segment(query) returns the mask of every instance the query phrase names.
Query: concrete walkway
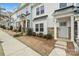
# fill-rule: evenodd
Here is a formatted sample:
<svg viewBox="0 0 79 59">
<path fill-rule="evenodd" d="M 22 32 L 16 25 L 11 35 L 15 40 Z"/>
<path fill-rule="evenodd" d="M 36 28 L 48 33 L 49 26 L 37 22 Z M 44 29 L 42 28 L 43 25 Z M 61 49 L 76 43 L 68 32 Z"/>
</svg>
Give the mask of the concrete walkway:
<svg viewBox="0 0 79 59">
<path fill-rule="evenodd" d="M 61 41 L 57 41 L 55 45 L 55 47 L 52 51 L 49 56 L 66 56 L 65 48 L 66 50 L 67 46 L 66 48 L 67 45 L 67 42 Z"/>
<path fill-rule="evenodd" d="M 22 43 L 16 39 L 4 32 L 0 30 L 0 41 L 3 41 L 2 46 L 6 57 L 7 56 L 42 56 L 36 52 Z"/>
<path fill-rule="evenodd" d="M 4 56 L 4 52 L 0 41 L 0 56 Z"/>
</svg>

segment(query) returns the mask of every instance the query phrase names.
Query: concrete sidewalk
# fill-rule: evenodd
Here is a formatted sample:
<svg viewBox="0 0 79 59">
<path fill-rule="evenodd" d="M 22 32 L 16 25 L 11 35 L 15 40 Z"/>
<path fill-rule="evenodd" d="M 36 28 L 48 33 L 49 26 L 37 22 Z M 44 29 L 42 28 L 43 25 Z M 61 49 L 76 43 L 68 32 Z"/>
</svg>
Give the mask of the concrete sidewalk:
<svg viewBox="0 0 79 59">
<path fill-rule="evenodd" d="M 55 47 L 49 55 L 50 56 L 66 56 L 66 52 L 65 49 L 67 49 L 67 42 L 61 41 L 57 41 L 55 45 Z"/>
<path fill-rule="evenodd" d="M 19 41 L 6 33 L 0 30 L 0 41 L 3 41 L 2 46 L 6 57 L 7 56 L 42 56 L 30 48 Z"/>
</svg>

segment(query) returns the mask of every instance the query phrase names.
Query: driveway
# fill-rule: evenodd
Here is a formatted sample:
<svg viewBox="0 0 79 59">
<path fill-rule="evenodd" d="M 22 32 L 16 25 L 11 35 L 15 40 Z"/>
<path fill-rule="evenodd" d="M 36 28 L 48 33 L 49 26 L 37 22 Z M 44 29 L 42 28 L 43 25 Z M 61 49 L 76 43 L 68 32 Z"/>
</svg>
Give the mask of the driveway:
<svg viewBox="0 0 79 59">
<path fill-rule="evenodd" d="M 0 30 L 0 41 L 3 41 L 2 45 L 4 52 L 5 56 L 42 56 L 30 48 L 19 41 L 15 38 L 14 38 L 6 33 Z"/>
</svg>

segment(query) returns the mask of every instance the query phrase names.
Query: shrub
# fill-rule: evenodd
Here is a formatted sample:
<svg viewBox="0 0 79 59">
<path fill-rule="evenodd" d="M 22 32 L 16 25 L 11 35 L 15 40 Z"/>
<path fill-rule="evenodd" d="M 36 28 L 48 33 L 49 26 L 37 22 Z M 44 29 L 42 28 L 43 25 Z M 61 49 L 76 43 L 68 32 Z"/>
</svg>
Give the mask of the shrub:
<svg viewBox="0 0 79 59">
<path fill-rule="evenodd" d="M 1 26 L 4 28 L 2 29 L 6 29 L 5 25 Z"/>
<path fill-rule="evenodd" d="M 21 25 L 18 30 L 18 32 L 21 32 Z"/>
<path fill-rule="evenodd" d="M 46 38 L 47 36 L 48 35 L 43 35 L 43 38 Z"/>
<path fill-rule="evenodd" d="M 12 31 L 17 32 L 17 30 L 15 29 Z"/>
<path fill-rule="evenodd" d="M 14 29 L 13 28 L 13 26 L 10 26 L 10 30 Z"/>
<path fill-rule="evenodd" d="M 48 33 L 46 36 L 46 39 L 52 39 L 52 35 Z"/>
<path fill-rule="evenodd" d="M 43 37 L 43 33 L 40 33 L 36 36 L 40 37 Z"/>
<path fill-rule="evenodd" d="M 22 35 L 19 33 L 20 34 L 15 34 L 14 37 L 18 37 Z"/>
<path fill-rule="evenodd" d="M 34 32 L 31 34 L 34 36 L 36 36 L 36 33 Z"/>
<path fill-rule="evenodd" d="M 28 29 L 27 30 L 27 35 L 31 36 L 32 34 L 32 29 L 30 28 Z"/>
</svg>

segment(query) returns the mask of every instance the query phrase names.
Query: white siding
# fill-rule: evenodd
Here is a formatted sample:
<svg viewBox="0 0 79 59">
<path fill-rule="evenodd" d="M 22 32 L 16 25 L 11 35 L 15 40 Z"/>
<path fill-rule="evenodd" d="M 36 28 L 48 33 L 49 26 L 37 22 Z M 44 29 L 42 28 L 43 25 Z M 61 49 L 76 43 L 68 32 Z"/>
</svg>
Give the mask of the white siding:
<svg viewBox="0 0 79 59">
<path fill-rule="evenodd" d="M 55 22 L 53 15 L 52 15 L 54 11 L 58 9 L 59 7 L 57 3 L 47 3 L 45 4 L 46 8 L 45 10 L 48 16 L 47 20 L 48 26 L 49 27 L 54 27 L 54 20 Z"/>
<path fill-rule="evenodd" d="M 74 5 L 74 3 L 67 3 L 67 7 L 68 6 Z"/>
<path fill-rule="evenodd" d="M 45 14 L 39 15 L 40 16 L 44 15 L 48 15 L 47 22 L 48 20 L 48 27 L 53 27 L 54 22 L 54 18 L 53 18 L 52 14 L 57 8 L 58 10 L 58 6 L 59 7 L 57 3 L 43 3 L 45 4 L 41 4 L 35 7 L 34 8 L 32 14 L 33 18 L 32 16 L 33 20 L 35 17 L 39 17 L 37 16 L 36 15 L 36 8 L 42 5 L 44 5 L 45 10 Z"/>
<path fill-rule="evenodd" d="M 45 20 L 43 19 L 40 20 L 36 19 L 38 20 L 31 22 L 33 23 L 33 29 L 35 32 L 35 26 L 34 25 L 37 23 L 44 23 L 44 27 L 45 31 L 44 29 L 44 34 L 47 34 L 48 29 L 46 28 L 50 27 L 54 27 L 54 20 L 53 15 L 52 15 L 55 10 L 59 9 L 59 6 L 58 5 L 60 4 L 56 3 L 41 3 L 43 4 L 36 5 L 36 6 L 32 8 L 32 20 L 37 17 L 45 15 L 49 15 L 48 16 Z M 40 15 L 36 15 L 36 8 L 41 6 L 44 5 L 44 11 L 45 13 Z"/>
</svg>

